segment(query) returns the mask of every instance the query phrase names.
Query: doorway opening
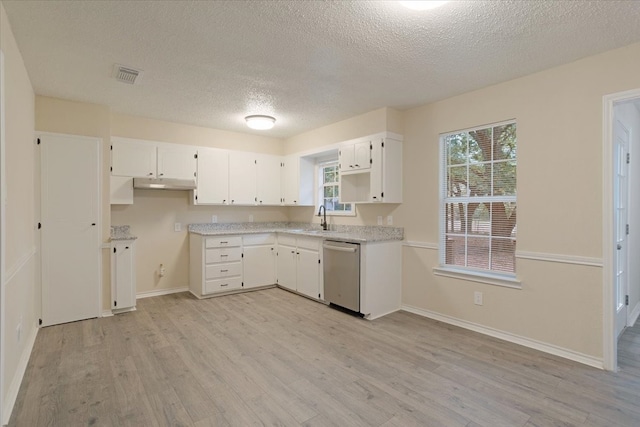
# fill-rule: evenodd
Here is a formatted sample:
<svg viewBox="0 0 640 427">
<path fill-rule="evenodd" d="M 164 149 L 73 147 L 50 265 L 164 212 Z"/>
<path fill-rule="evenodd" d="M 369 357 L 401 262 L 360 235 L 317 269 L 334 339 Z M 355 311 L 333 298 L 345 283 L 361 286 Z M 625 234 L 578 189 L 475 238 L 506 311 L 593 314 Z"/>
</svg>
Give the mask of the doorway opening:
<svg viewBox="0 0 640 427">
<path fill-rule="evenodd" d="M 640 313 L 640 265 L 629 261 L 640 252 L 640 194 L 637 190 L 640 186 L 640 116 L 640 89 L 608 95 L 603 98 L 603 230 L 603 360 L 605 369 L 617 371 L 617 341 L 625 327 L 632 326 Z"/>
</svg>

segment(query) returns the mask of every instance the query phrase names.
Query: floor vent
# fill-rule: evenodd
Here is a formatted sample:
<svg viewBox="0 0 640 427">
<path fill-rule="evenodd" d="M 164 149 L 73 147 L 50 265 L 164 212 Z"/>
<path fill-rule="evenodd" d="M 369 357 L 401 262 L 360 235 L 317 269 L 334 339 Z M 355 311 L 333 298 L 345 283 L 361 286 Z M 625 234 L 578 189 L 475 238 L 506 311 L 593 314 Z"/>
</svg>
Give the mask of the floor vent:
<svg viewBox="0 0 640 427">
<path fill-rule="evenodd" d="M 128 67 L 116 64 L 114 67 L 114 77 L 117 81 L 128 84 L 134 84 L 139 81 L 142 76 L 143 72 L 142 70 L 138 70 L 131 67 Z"/>
</svg>

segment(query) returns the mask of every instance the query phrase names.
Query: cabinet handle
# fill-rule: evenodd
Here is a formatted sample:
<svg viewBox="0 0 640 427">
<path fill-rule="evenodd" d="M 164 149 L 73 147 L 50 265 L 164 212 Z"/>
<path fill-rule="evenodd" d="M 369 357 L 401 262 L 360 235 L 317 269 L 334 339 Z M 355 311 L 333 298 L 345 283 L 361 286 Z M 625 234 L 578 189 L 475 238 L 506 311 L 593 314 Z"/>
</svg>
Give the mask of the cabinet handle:
<svg viewBox="0 0 640 427">
<path fill-rule="evenodd" d="M 125 249 L 129 249 L 128 245 L 127 247 L 126 245 Z"/>
<path fill-rule="evenodd" d="M 228 283 L 224 284 L 219 285 L 222 287 L 224 287 L 228 286 Z"/>
<path fill-rule="evenodd" d="M 223 199 L 223 203 L 226 203 L 226 199 Z"/>
<path fill-rule="evenodd" d="M 291 253 L 294 254 L 296 252 L 292 250 Z"/>
<path fill-rule="evenodd" d="M 359 167 L 359 164 L 355 164 L 355 167 Z"/>
<path fill-rule="evenodd" d="M 226 269 L 224 270 L 220 270 L 221 273 L 228 272 L 228 270 Z"/>
<path fill-rule="evenodd" d="M 353 165 L 349 165 L 350 169 L 351 168 L 355 167 Z"/>
<path fill-rule="evenodd" d="M 228 244 L 228 241 L 221 241 L 220 244 Z"/>
<path fill-rule="evenodd" d="M 160 172 L 159 176 L 163 176 L 165 174 L 161 173 Z"/>
<path fill-rule="evenodd" d="M 147 176 L 152 176 L 153 174 L 151 171 L 150 174 L 149 172 Z"/>
<path fill-rule="evenodd" d="M 96 226 L 96 223 L 91 223 L 91 226 Z"/>
<path fill-rule="evenodd" d="M 221 254 L 220 257 L 228 257 L 228 255 L 226 254 Z"/>
</svg>

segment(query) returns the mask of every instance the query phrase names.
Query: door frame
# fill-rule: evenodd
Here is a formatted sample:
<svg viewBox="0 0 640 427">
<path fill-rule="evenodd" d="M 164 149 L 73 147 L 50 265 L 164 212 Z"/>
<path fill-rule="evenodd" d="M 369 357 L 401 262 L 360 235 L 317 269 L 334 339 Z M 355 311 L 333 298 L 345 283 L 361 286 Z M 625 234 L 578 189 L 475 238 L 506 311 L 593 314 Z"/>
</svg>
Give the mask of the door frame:
<svg viewBox="0 0 640 427">
<path fill-rule="evenodd" d="M 5 164 L 5 87 L 4 82 L 5 78 L 4 67 L 4 53 L 0 48 L 0 331 L 3 331 L 5 326 L 5 252 L 6 226 L 5 222 L 6 216 L 5 207 L 6 187 Z M 4 422 L 4 384 L 5 334 L 0 332 L 0 424 Z"/>
<path fill-rule="evenodd" d="M 614 265 L 615 253 L 615 247 L 613 243 L 614 235 L 614 177 L 615 169 L 613 163 L 615 146 L 613 138 L 614 114 L 614 105 L 619 102 L 640 98 L 640 88 L 606 95 L 603 98 L 603 150 L 602 154 L 603 164 L 603 213 L 603 238 L 602 243 L 603 273 L 603 366 L 605 370 L 617 371 L 617 346 L 615 296 Z"/>
</svg>

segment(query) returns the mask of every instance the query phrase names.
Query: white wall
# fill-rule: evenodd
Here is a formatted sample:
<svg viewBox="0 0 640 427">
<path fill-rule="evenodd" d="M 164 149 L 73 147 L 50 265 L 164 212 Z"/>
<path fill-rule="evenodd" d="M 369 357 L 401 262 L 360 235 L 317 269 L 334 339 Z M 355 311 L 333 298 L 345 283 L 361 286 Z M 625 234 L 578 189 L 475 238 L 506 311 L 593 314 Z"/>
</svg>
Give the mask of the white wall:
<svg viewBox="0 0 640 427">
<path fill-rule="evenodd" d="M 629 289 L 629 319 L 631 323 L 635 321 L 640 313 L 640 264 L 634 261 L 640 259 L 640 98 L 634 102 L 635 104 L 631 101 L 619 104 L 614 107 L 614 114 L 631 132 L 630 151 L 632 160 L 630 164 L 630 187 L 629 216 L 630 232 L 628 244 L 629 261 L 629 273 L 628 277 Z"/>
<path fill-rule="evenodd" d="M 5 56 L 5 136 L 6 196 L 6 248 L 5 257 L 6 267 L 4 304 L 5 314 L 2 333 L 4 340 L 4 381 L 1 385 L 3 392 L 3 424 L 10 414 L 30 353 L 37 330 L 36 295 L 39 284 L 37 273 L 35 198 L 35 188 L 34 99 L 34 93 L 19 50 L 17 46 L 3 6 L 0 2 L 0 46 Z M 22 331 L 18 340 L 16 329 L 20 324 Z"/>
<path fill-rule="evenodd" d="M 562 66 L 406 111 L 404 115 L 404 203 L 396 210 L 397 224 L 404 226 L 407 240 L 420 242 L 422 247 L 405 247 L 403 254 L 403 303 L 428 313 L 433 313 L 521 338 L 529 343 L 556 349 L 565 355 L 599 364 L 603 357 L 602 294 L 602 267 L 584 264 L 602 262 L 602 199 L 602 100 L 604 95 L 639 87 L 640 44 L 634 44 Z M 521 290 L 435 276 L 432 269 L 438 265 L 438 239 L 439 133 L 516 118 L 518 129 L 518 199 L 517 276 L 523 282 Z M 484 306 L 473 305 L 473 291 L 484 291 Z M 555 262 L 529 258 L 556 258 Z"/>
</svg>

